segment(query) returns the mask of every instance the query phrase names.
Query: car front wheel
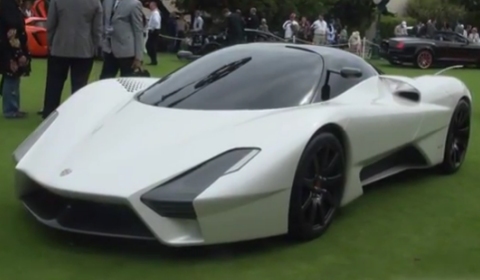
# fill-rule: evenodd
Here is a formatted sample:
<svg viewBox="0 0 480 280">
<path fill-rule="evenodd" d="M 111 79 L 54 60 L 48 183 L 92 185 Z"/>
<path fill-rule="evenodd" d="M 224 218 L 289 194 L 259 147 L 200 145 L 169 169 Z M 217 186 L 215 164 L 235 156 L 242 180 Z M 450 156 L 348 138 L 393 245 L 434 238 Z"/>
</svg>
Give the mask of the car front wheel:
<svg viewBox="0 0 480 280">
<path fill-rule="evenodd" d="M 451 174 L 458 171 L 464 161 L 468 146 L 470 134 L 471 110 L 470 104 L 466 100 L 461 100 L 457 105 L 451 119 L 445 143 L 444 160 L 439 167 L 441 172 L 445 174 Z"/>
<path fill-rule="evenodd" d="M 339 140 L 332 134 L 328 132 L 321 132 L 314 137 L 307 146 L 300 160 L 295 176 L 292 188 L 290 200 L 289 219 L 289 236 L 297 240 L 306 241 L 319 237 L 326 231 L 332 222 L 338 210 L 344 192 L 346 164 L 344 150 Z"/>
</svg>

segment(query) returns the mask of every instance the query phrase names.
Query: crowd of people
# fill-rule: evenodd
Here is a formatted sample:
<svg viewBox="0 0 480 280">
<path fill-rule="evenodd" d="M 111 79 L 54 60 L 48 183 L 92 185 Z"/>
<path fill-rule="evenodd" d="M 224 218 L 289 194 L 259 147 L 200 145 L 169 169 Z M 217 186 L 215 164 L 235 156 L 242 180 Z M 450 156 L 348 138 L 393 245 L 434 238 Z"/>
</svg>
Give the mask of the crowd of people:
<svg viewBox="0 0 480 280">
<path fill-rule="evenodd" d="M 297 14 L 292 13 L 287 21 L 285 21 L 283 25 L 285 41 L 294 41 L 298 39 L 311 42 L 316 45 L 327 45 L 344 44 L 348 43 L 348 35 L 347 26 L 342 26 L 339 20 L 331 19 L 328 23 L 325 19 L 323 15 L 319 15 L 312 23 L 304 16 L 300 18 L 300 21 L 297 21 Z"/>
<path fill-rule="evenodd" d="M 449 32 L 454 32 L 462 35 L 467 38 L 473 43 L 480 43 L 480 38 L 477 27 L 473 27 L 472 25 L 465 25 L 460 22 L 453 24 L 449 24 L 447 21 L 440 25 L 435 19 L 431 19 L 425 22 L 419 21 L 415 26 L 411 27 L 411 32 L 409 32 L 409 28 L 404 20 L 395 27 L 393 32 L 396 37 L 399 37 L 411 35 L 419 37 L 434 38 L 435 34 L 437 30 Z"/>
<path fill-rule="evenodd" d="M 284 31 L 283 38 L 288 42 L 296 41 L 312 43 L 318 45 L 329 45 L 342 44 L 347 45 L 349 41 L 347 26 L 342 26 L 338 19 L 325 20 L 323 15 L 319 15 L 312 23 L 306 16 L 302 16 L 299 21 L 296 14 L 292 13 L 289 18 L 285 21 L 282 27 Z M 232 11 L 228 9 L 221 11 L 225 17 L 225 23 L 227 39 L 229 43 L 233 44 L 241 42 L 251 42 L 255 40 L 255 32 L 250 32 L 244 33 L 244 29 L 257 30 L 261 32 L 271 32 L 266 19 L 259 16 L 255 7 L 251 7 L 248 11 L 244 12 L 239 9 Z M 185 24 L 185 20 L 183 15 L 172 14 L 171 18 L 176 20 L 169 21 L 166 30 L 167 36 L 183 39 L 187 33 L 194 34 L 200 34 L 204 32 L 205 27 L 201 12 L 197 11 L 193 20 L 193 29 L 188 29 L 189 23 Z M 178 28 L 179 24 L 181 28 Z"/>
</svg>

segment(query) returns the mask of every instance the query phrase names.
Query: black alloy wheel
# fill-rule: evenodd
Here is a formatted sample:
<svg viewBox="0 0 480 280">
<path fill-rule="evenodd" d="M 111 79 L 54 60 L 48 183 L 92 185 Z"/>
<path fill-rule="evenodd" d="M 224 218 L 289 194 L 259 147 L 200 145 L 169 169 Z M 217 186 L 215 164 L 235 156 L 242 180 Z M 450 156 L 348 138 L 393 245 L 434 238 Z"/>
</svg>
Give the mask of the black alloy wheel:
<svg viewBox="0 0 480 280">
<path fill-rule="evenodd" d="M 338 210 L 343 195 L 345 180 L 345 156 L 343 148 L 340 142 L 333 134 L 326 132 L 322 132 L 313 138 L 305 150 L 297 169 L 291 195 L 289 217 L 289 235 L 298 240 L 310 240 L 318 237 L 324 233 L 330 225 L 334 218 Z"/>
<path fill-rule="evenodd" d="M 464 161 L 468 147 L 470 133 L 471 111 L 470 105 L 466 100 L 461 100 L 456 107 L 451 119 L 445 145 L 444 160 L 440 167 L 441 171 L 446 174 L 451 174 L 458 171 Z"/>
</svg>

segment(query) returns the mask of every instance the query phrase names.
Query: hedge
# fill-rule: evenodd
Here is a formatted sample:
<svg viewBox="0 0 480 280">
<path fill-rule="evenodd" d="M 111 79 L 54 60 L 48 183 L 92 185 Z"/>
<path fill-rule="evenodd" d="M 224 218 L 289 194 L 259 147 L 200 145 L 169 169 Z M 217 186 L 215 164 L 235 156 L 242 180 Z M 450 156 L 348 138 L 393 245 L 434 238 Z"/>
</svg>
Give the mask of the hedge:
<svg viewBox="0 0 480 280">
<path fill-rule="evenodd" d="M 386 16 L 382 16 L 380 19 L 379 27 L 380 33 L 380 35 L 382 39 L 386 39 L 390 38 L 394 36 L 394 31 L 395 27 L 403 21 L 406 21 L 408 27 L 409 26 L 413 26 L 417 24 L 417 20 L 413 18 L 408 17 Z"/>
</svg>

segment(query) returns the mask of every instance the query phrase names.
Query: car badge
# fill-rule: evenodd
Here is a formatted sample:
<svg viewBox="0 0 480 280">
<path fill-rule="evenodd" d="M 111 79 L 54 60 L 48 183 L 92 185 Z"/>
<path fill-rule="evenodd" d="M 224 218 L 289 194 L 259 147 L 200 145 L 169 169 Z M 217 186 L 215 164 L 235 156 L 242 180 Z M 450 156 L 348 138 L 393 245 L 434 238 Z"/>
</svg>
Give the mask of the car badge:
<svg viewBox="0 0 480 280">
<path fill-rule="evenodd" d="M 66 176 L 72 173 L 72 170 L 70 169 L 66 169 L 64 170 L 60 173 L 61 178 L 62 177 Z"/>
</svg>

